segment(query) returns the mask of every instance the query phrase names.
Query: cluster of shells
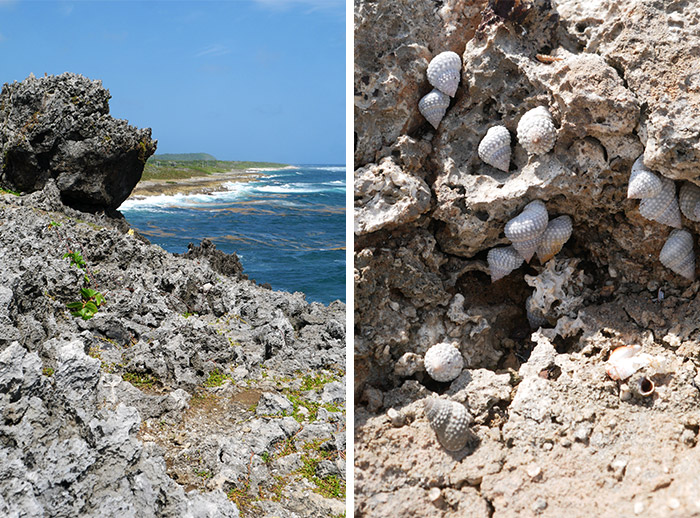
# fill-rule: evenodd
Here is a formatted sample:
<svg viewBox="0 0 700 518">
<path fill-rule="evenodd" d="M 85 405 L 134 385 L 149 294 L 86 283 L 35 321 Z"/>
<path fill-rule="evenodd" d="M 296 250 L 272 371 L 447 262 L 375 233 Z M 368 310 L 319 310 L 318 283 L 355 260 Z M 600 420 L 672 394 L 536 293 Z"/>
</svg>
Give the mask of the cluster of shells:
<svg viewBox="0 0 700 518">
<path fill-rule="evenodd" d="M 606 365 L 606 372 L 611 379 L 620 382 L 620 399 L 624 401 L 636 396 L 644 398 L 650 396 L 654 393 L 656 385 L 652 378 L 658 374 L 664 374 L 668 372 L 669 366 L 662 358 L 641 352 L 642 347 L 638 345 L 628 345 L 617 348 L 611 353 Z"/>
<path fill-rule="evenodd" d="M 496 282 L 516 269 L 525 261 L 529 263 L 533 256 L 537 255 L 539 261 L 543 264 L 553 258 L 563 247 L 570 237 L 573 227 L 571 217 L 564 215 L 550 220 L 545 204 L 540 200 L 534 200 L 526 205 L 520 214 L 506 223 L 504 233 L 511 243 L 509 246 L 492 248 L 487 255 L 487 261 L 492 282 Z"/>
<path fill-rule="evenodd" d="M 675 273 L 693 281 L 695 277 L 695 258 L 693 238 L 689 231 L 682 228 L 681 214 L 692 221 L 700 221 L 700 187 L 687 182 L 682 185 L 678 198 L 676 196 L 676 185 L 672 180 L 657 174 L 643 164 L 643 154 L 633 164 L 628 185 L 627 197 L 631 199 L 640 199 L 639 212 L 645 218 L 674 228 L 669 235 L 659 255 L 660 262 Z"/>
<path fill-rule="evenodd" d="M 450 98 L 455 96 L 459 84 L 461 71 L 461 59 L 457 53 L 450 51 L 445 51 L 435 56 L 431 61 L 427 69 L 427 76 L 429 83 L 435 88 L 419 101 L 419 111 L 430 123 L 436 129 L 443 118 L 450 104 Z"/>
</svg>

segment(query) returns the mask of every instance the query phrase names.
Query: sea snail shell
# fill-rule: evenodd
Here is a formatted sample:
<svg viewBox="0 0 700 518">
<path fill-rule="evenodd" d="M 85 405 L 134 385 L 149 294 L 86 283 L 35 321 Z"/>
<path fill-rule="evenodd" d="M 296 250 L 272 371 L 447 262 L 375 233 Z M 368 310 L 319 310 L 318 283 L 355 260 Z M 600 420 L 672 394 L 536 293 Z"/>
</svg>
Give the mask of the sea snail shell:
<svg viewBox="0 0 700 518">
<path fill-rule="evenodd" d="M 606 367 L 606 372 L 611 379 L 616 380 L 624 380 L 630 377 L 638 370 L 649 365 L 651 359 L 648 355 L 640 354 L 641 346 L 637 345 L 617 347 L 610 355 Z"/>
<path fill-rule="evenodd" d="M 425 414 L 439 441 L 442 446 L 449 451 L 456 451 L 460 450 L 466 446 L 470 439 L 474 437 L 473 433 L 468 429 L 471 422 L 471 416 L 464 405 L 454 401 L 446 400 L 433 397 L 424 402 Z"/>
<path fill-rule="evenodd" d="M 548 224 L 542 236 L 541 242 L 537 248 L 536 253 L 539 259 L 542 264 L 554 257 L 562 248 L 565 243 L 569 240 L 572 232 L 572 221 L 569 216 L 565 215 L 551 220 Z"/>
<path fill-rule="evenodd" d="M 537 329 L 544 326 L 548 325 L 549 323 L 545 316 L 540 309 L 535 306 L 532 302 L 532 294 L 526 300 L 525 307 L 526 305 L 526 314 L 529 324 L 532 329 Z"/>
<path fill-rule="evenodd" d="M 420 100 L 418 105 L 420 113 L 429 121 L 432 126 L 436 129 L 443 118 L 450 103 L 450 97 L 446 94 L 437 89 L 433 89 Z"/>
<path fill-rule="evenodd" d="M 546 208 L 543 202 L 539 200 L 536 200 L 527 204 L 520 214 L 508 222 L 505 226 L 505 236 L 512 242 L 513 246 L 528 263 L 530 261 L 541 241 L 542 235 L 547 227 L 548 221 L 548 216 Z"/>
<path fill-rule="evenodd" d="M 700 187 L 690 182 L 684 182 L 680 189 L 679 196 L 679 203 L 680 209 L 683 215 L 690 220 L 696 222 L 700 221 Z"/>
<path fill-rule="evenodd" d="M 695 276 L 695 258 L 693 246 L 693 237 L 687 230 L 673 230 L 667 239 L 660 253 L 659 258 L 662 264 L 676 273 L 690 280 L 694 280 Z"/>
<path fill-rule="evenodd" d="M 509 131 L 503 126 L 495 126 L 490 128 L 478 146 L 478 154 L 482 161 L 504 172 L 508 172 L 510 163 L 511 150 L 510 146 L 511 142 L 511 136 Z"/>
<path fill-rule="evenodd" d="M 517 137 L 519 142 L 528 153 L 538 155 L 546 153 L 552 149 L 556 141 L 557 135 L 557 131 L 550 114 L 546 107 L 540 106 L 525 113 L 521 118 L 517 127 Z"/>
<path fill-rule="evenodd" d="M 662 177 L 660 179 L 662 183 L 662 189 L 660 193 L 653 197 L 641 199 L 639 206 L 639 212 L 645 218 L 651 220 L 676 228 L 681 228 L 682 224 L 679 206 L 676 196 L 675 183 L 668 178 Z"/>
<path fill-rule="evenodd" d="M 461 71 L 461 59 L 457 53 L 450 51 L 445 51 L 435 56 L 430 62 L 427 69 L 427 76 L 430 84 L 451 97 L 454 97 L 459 83 Z"/>
<path fill-rule="evenodd" d="M 643 162 L 643 154 L 634 162 L 631 171 L 628 185 L 627 198 L 632 199 L 650 198 L 659 195 L 662 190 L 662 183 L 660 178 L 653 172 L 646 167 Z"/>
<path fill-rule="evenodd" d="M 458 377 L 463 368 L 464 362 L 461 352 L 453 345 L 449 343 L 439 343 L 429 348 L 424 357 L 424 365 L 427 372 L 434 380 L 441 382 L 451 381 Z"/>
<path fill-rule="evenodd" d="M 517 250 L 512 246 L 492 248 L 487 255 L 487 261 L 491 277 L 491 281 L 494 282 L 506 276 L 522 265 L 523 259 Z"/>
</svg>

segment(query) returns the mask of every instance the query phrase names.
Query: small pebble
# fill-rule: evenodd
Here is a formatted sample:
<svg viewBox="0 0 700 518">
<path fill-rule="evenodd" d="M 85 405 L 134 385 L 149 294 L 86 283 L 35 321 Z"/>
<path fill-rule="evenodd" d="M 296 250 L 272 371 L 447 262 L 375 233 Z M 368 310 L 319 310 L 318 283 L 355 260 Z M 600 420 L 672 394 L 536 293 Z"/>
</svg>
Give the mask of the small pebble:
<svg viewBox="0 0 700 518">
<path fill-rule="evenodd" d="M 670 509 L 674 510 L 679 508 L 680 506 L 680 502 L 679 500 L 675 498 L 672 498 L 668 500 L 667 504 Z"/>
<path fill-rule="evenodd" d="M 535 480 L 539 478 L 542 473 L 542 468 L 536 464 L 532 464 L 526 468 L 526 471 L 528 475 L 533 480 Z"/>
<path fill-rule="evenodd" d="M 581 442 L 587 442 L 592 432 L 593 427 L 591 423 L 585 422 L 578 426 L 574 432 L 574 440 Z"/>
<path fill-rule="evenodd" d="M 550 442 L 545 442 L 542 447 L 544 451 L 551 451 L 553 448 L 553 444 Z"/>
<path fill-rule="evenodd" d="M 387 409 L 387 416 L 390 420 L 393 427 L 402 427 L 405 423 L 405 419 L 403 415 L 393 408 Z"/>
<path fill-rule="evenodd" d="M 643 502 L 636 502 L 634 505 L 634 511 L 635 515 L 638 515 L 645 511 L 645 506 Z"/>
<path fill-rule="evenodd" d="M 434 503 L 439 500 L 441 496 L 441 492 L 440 488 L 434 487 L 429 490 L 428 496 L 428 500 L 429 498 L 430 502 Z"/>
<path fill-rule="evenodd" d="M 543 498 L 538 498 L 532 506 L 532 511 L 538 513 L 536 512 L 541 512 L 545 510 L 548 506 L 547 501 Z"/>
</svg>

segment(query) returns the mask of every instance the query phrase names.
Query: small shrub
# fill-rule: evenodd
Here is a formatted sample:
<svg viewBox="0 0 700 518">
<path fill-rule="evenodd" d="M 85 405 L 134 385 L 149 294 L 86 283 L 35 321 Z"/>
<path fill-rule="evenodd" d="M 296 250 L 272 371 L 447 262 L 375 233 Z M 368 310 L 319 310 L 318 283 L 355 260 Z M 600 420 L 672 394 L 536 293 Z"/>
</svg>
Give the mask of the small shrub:
<svg viewBox="0 0 700 518">
<path fill-rule="evenodd" d="M 81 293 L 82 301 L 72 302 L 67 304 L 67 308 L 71 310 L 71 316 L 80 317 L 84 320 L 89 320 L 98 312 L 99 308 L 104 302 L 104 296 L 98 291 L 88 288 L 81 288 L 80 293 Z"/>
</svg>

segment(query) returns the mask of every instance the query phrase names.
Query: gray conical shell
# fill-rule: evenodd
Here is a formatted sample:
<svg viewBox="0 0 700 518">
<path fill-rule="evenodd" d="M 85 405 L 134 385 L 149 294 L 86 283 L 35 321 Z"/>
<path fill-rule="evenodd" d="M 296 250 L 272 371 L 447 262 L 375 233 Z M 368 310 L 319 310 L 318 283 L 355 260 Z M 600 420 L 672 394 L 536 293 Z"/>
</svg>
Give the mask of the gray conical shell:
<svg viewBox="0 0 700 518">
<path fill-rule="evenodd" d="M 539 200 L 535 200 L 527 205 L 519 215 L 509 221 L 505 226 L 505 235 L 511 242 L 515 248 L 528 263 L 530 261 L 541 241 L 542 235 L 547 227 L 548 221 L 548 216 L 546 208 L 543 202 Z"/>
<path fill-rule="evenodd" d="M 450 97 L 446 94 L 437 89 L 434 89 L 424 96 L 419 102 L 419 111 L 429 122 L 436 129 L 443 118 L 449 106 L 450 101 Z"/>
<path fill-rule="evenodd" d="M 700 187 L 690 182 L 684 182 L 679 191 L 679 204 L 682 214 L 689 219 L 696 222 L 700 221 Z"/>
<path fill-rule="evenodd" d="M 494 126 L 489 129 L 480 143 L 478 147 L 478 154 L 482 161 L 494 167 L 503 171 L 508 172 L 510 163 L 511 151 L 511 134 L 505 126 Z"/>
<path fill-rule="evenodd" d="M 692 235 L 687 230 L 673 230 L 669 235 L 660 253 L 659 258 L 662 264 L 676 273 L 690 280 L 694 280 L 695 276 L 695 258 Z"/>
<path fill-rule="evenodd" d="M 660 177 L 645 166 L 643 162 L 643 154 L 634 163 L 631 170 L 628 186 L 627 198 L 632 199 L 640 199 L 653 197 L 659 195 L 662 189 L 662 183 Z"/>
<path fill-rule="evenodd" d="M 676 195 L 675 183 L 671 180 L 661 176 L 662 190 L 658 195 L 650 198 L 645 198 L 640 201 L 639 208 L 640 214 L 647 219 L 656 221 L 663 224 L 676 228 L 681 228 L 682 225 L 680 209 Z"/>
<path fill-rule="evenodd" d="M 509 274 L 523 263 L 523 258 L 517 250 L 511 245 L 506 247 L 497 247 L 490 250 L 487 255 L 487 261 L 492 282 L 495 282 Z"/>
<path fill-rule="evenodd" d="M 541 263 L 543 264 L 557 254 L 570 237 L 572 232 L 572 221 L 569 216 L 565 215 L 549 221 L 536 252 Z"/>
<path fill-rule="evenodd" d="M 451 97 L 454 97 L 459 83 L 461 72 L 461 60 L 458 54 L 451 51 L 445 51 L 435 56 L 430 62 L 427 69 L 427 76 L 430 84 Z"/>
<path fill-rule="evenodd" d="M 546 153 L 552 149 L 557 139 L 557 131 L 550 114 L 546 107 L 540 106 L 525 113 L 521 118 L 517 127 L 517 135 L 518 141 L 525 150 L 530 154 L 534 154 L 538 155 Z"/>
<path fill-rule="evenodd" d="M 424 406 L 426 416 L 431 426 L 435 432 L 440 443 L 444 448 L 450 451 L 458 451 L 465 447 L 473 435 L 469 428 L 471 421 L 471 416 L 464 405 L 453 401 L 436 398 L 433 397 L 425 401 Z"/>
</svg>

